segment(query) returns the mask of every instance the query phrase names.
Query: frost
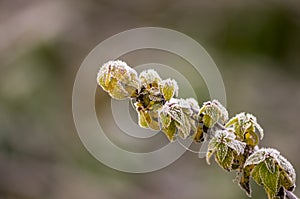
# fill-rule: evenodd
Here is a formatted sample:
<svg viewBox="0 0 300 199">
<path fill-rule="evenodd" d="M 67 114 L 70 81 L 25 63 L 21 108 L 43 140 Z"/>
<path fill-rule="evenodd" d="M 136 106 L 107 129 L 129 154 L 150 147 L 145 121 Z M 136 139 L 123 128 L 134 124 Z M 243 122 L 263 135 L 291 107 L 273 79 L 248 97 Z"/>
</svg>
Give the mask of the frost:
<svg viewBox="0 0 300 199">
<path fill-rule="evenodd" d="M 246 144 L 237 140 L 233 140 L 229 142 L 227 142 L 228 147 L 229 147 L 236 151 L 238 155 L 241 154 L 245 153 L 244 152 L 244 150 L 246 146 Z"/>
<path fill-rule="evenodd" d="M 203 124 L 209 128 L 213 127 L 217 122 L 220 122 L 221 124 L 225 124 L 228 119 L 228 113 L 227 111 L 219 101 L 215 100 L 211 101 L 205 102 L 199 111 L 199 115 L 203 115 Z"/>
<path fill-rule="evenodd" d="M 141 127 L 146 128 L 163 131 L 170 141 L 174 141 L 178 136 L 184 139 L 191 137 L 194 141 L 199 142 L 204 140 L 208 141 L 208 149 L 206 155 L 206 161 L 210 165 L 210 158 L 214 155 L 215 160 L 221 167 L 227 171 L 236 170 L 238 173 L 239 185 L 250 197 L 251 193 L 250 176 L 258 184 L 264 186 L 269 198 L 284 197 L 286 193 L 290 193 L 295 189 L 296 174 L 294 169 L 290 162 L 279 153 L 276 149 L 268 148 L 263 148 L 259 149 L 258 142 L 263 138 L 264 134 L 262 127 L 257 123 L 257 119 L 251 114 L 243 112 L 236 115 L 228 121 L 228 113 L 225 107 L 217 100 L 208 101 L 200 108 L 197 101 L 194 98 L 182 99 L 173 98 L 178 96 L 178 87 L 177 82 L 173 79 L 162 80 L 157 72 L 153 70 L 145 70 L 138 76 L 137 72 L 122 61 L 118 60 L 114 61 L 110 61 L 102 65 L 97 75 L 97 82 L 112 98 L 119 99 L 131 98 L 135 106 L 138 113 L 138 122 Z"/>
<path fill-rule="evenodd" d="M 159 113 L 160 119 L 159 119 L 162 125 L 162 129 L 165 133 L 167 132 L 170 124 L 169 120 L 174 121 L 174 123 L 176 127 L 176 133 L 181 137 L 184 139 L 188 137 L 189 136 L 191 132 L 196 132 L 196 129 L 195 122 L 192 118 L 192 112 L 190 104 L 185 100 L 183 99 L 178 99 L 172 98 L 170 101 L 166 102 L 162 108 L 158 111 Z M 168 123 L 164 122 L 168 120 Z"/>
<path fill-rule="evenodd" d="M 130 97 L 135 93 L 137 89 L 139 89 L 140 84 L 139 79 L 135 70 L 128 66 L 125 62 L 118 60 L 114 61 L 110 61 L 104 64 L 103 64 L 98 73 L 97 78 L 97 83 L 102 87 L 104 91 L 108 92 L 111 97 L 117 99 L 124 99 Z"/>
<path fill-rule="evenodd" d="M 217 130 L 215 134 L 215 138 L 217 139 L 217 142 L 221 143 L 225 143 L 226 145 L 227 146 L 237 152 L 237 154 L 243 154 L 246 146 L 246 144 L 235 139 L 236 138 L 233 132 L 230 132 L 230 130 Z"/>
<path fill-rule="evenodd" d="M 279 173 L 280 175 L 278 168 L 279 167 L 275 167 L 275 171 L 274 172 L 270 172 L 265 163 L 262 163 L 259 170 L 259 175 L 261 179 L 261 181 L 265 188 L 266 192 L 268 192 L 273 195 L 277 195 L 276 194 L 278 191 Z"/>
<path fill-rule="evenodd" d="M 276 160 L 277 160 L 278 163 L 281 168 L 286 172 L 290 179 L 293 184 L 295 183 L 296 179 L 296 173 L 292 165 L 286 158 L 281 155 L 279 155 Z"/>
<path fill-rule="evenodd" d="M 251 165 L 255 166 L 252 172 L 252 176 L 255 181 L 259 184 L 263 184 L 267 192 L 271 194 L 276 195 L 281 185 L 288 190 L 293 190 L 295 186 L 296 174 L 294 169 L 290 162 L 285 159 L 276 149 L 268 148 L 263 148 L 256 151 L 251 155 L 250 155 L 243 166 L 246 167 Z M 259 170 L 259 176 L 257 171 Z"/>
<path fill-rule="evenodd" d="M 198 112 L 200 108 L 197 101 L 193 98 L 188 98 L 184 100 L 189 104 L 192 109 Z"/>
<path fill-rule="evenodd" d="M 264 161 L 268 158 L 267 162 L 266 160 L 266 165 L 268 168 L 270 172 L 274 171 L 274 165 L 271 165 L 274 160 L 284 172 L 286 172 L 290 179 L 292 183 L 295 183 L 296 179 L 296 174 L 294 169 L 291 163 L 279 153 L 280 152 L 275 149 L 269 148 L 262 148 L 255 152 L 251 155 L 248 158 L 245 163 L 245 167 L 249 165 L 254 165 L 258 164 L 263 161 Z M 271 163 L 268 163 L 268 161 L 271 161 Z"/>
<path fill-rule="evenodd" d="M 257 122 L 256 118 L 251 114 L 242 112 L 238 114 L 234 117 L 229 120 L 225 126 L 228 127 L 232 127 L 234 130 L 239 139 L 243 141 L 248 145 L 253 147 L 257 145 L 260 139 L 262 139 L 264 135 L 263 133 L 263 129 L 261 127 Z M 260 134 L 260 138 L 259 137 Z"/>
<path fill-rule="evenodd" d="M 228 171 L 232 170 L 232 164 L 234 159 L 236 155 L 233 154 L 239 154 L 237 155 L 244 153 L 244 151 L 246 144 L 241 142 L 237 140 L 235 140 L 235 136 L 234 133 L 229 131 L 230 130 L 224 129 L 226 130 L 218 130 L 216 131 L 214 136 L 210 141 L 208 145 L 208 150 L 206 158 L 207 158 L 207 162 L 209 163 L 210 158 L 215 152 L 216 154 L 216 160 L 220 166 L 224 169 Z"/>
<path fill-rule="evenodd" d="M 157 85 L 162 81 L 159 75 L 155 70 L 150 69 L 148 70 L 142 71 L 139 76 L 141 83 L 146 86 L 150 84 L 154 84 L 155 86 L 159 86 Z"/>
<path fill-rule="evenodd" d="M 163 80 L 160 82 L 159 83 L 160 92 L 163 94 L 165 100 L 168 101 L 173 97 L 175 96 L 176 98 L 178 95 L 178 86 L 176 81 L 172 79 L 165 79 L 167 80 Z"/>
<path fill-rule="evenodd" d="M 277 159 L 280 154 L 276 149 L 268 148 L 262 148 L 256 151 L 248 157 L 245 163 L 244 167 L 248 166 L 249 165 L 256 165 L 262 162 L 267 158 L 271 157 L 277 160 Z"/>
<path fill-rule="evenodd" d="M 223 162 L 227 155 L 228 150 L 228 146 L 222 143 L 220 143 L 217 148 L 217 157 L 220 162 Z"/>
</svg>

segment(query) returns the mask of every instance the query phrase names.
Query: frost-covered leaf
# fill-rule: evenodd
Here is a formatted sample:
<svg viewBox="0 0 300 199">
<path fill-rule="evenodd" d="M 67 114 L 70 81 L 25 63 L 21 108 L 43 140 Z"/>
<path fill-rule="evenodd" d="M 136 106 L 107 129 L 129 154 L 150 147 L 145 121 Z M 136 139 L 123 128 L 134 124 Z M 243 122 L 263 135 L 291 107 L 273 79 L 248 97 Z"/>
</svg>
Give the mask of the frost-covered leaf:
<svg viewBox="0 0 300 199">
<path fill-rule="evenodd" d="M 219 143 L 218 139 L 216 138 L 212 138 L 209 142 L 208 146 L 208 150 L 212 150 L 212 151 L 216 149 Z"/>
<path fill-rule="evenodd" d="M 235 154 L 239 153 L 243 151 L 245 146 L 244 144 L 236 140 L 234 134 L 230 132 L 227 130 L 216 130 L 215 135 L 210 141 L 208 145 L 208 146 L 207 160 L 209 164 L 209 159 L 212 154 L 216 153 L 215 158 L 218 164 L 224 169 L 231 172 L 232 168 L 233 162 L 237 155 Z"/>
<path fill-rule="evenodd" d="M 153 129 L 154 130 L 160 130 L 160 126 L 158 120 L 158 115 L 157 111 L 148 111 L 146 112 L 150 119 L 148 124 L 149 128 Z"/>
<path fill-rule="evenodd" d="M 281 155 L 279 155 L 276 160 L 277 160 L 277 162 L 280 167 L 288 176 L 290 181 L 294 184 L 296 180 L 296 173 L 291 163 L 285 158 Z"/>
<path fill-rule="evenodd" d="M 267 152 L 265 148 L 261 148 L 263 149 L 260 149 L 256 151 L 248 157 L 245 163 L 244 167 L 248 166 L 249 165 L 254 165 L 258 164 L 262 162 L 266 159 L 266 156 Z"/>
<path fill-rule="evenodd" d="M 278 188 L 279 176 L 279 171 L 278 167 L 275 167 L 275 171 L 274 173 L 270 172 L 266 164 L 266 162 L 263 163 L 265 164 L 261 164 L 259 172 L 259 174 L 261 178 L 261 180 L 265 188 L 267 188 L 266 191 L 271 193 L 268 194 L 276 195 L 278 191 L 279 187 Z"/>
<path fill-rule="evenodd" d="M 169 127 L 166 127 L 162 128 L 162 131 L 166 134 L 167 138 L 171 141 L 174 141 L 175 139 L 176 130 L 175 121 L 171 121 L 169 125 L 167 126 Z"/>
<path fill-rule="evenodd" d="M 258 185 L 263 185 L 262 182 L 261 178 L 259 173 L 261 165 L 264 164 L 263 162 L 259 164 L 254 167 L 251 172 L 251 176 Z"/>
<path fill-rule="evenodd" d="M 212 103 L 216 105 L 218 107 L 220 111 L 220 115 L 219 122 L 223 124 L 225 124 L 228 120 L 229 116 L 228 118 L 228 113 L 225 107 L 217 100 L 213 100 Z"/>
<path fill-rule="evenodd" d="M 148 70 L 142 71 L 139 76 L 139 78 L 141 82 L 141 84 L 147 87 L 148 86 L 151 84 L 152 84 L 152 86 L 158 87 L 158 84 L 162 81 L 159 75 L 155 70 L 150 69 Z"/>
<path fill-rule="evenodd" d="M 203 123 L 206 127 L 210 128 L 214 126 L 217 122 L 220 122 L 221 124 L 225 124 L 228 119 L 228 113 L 226 109 L 221 105 L 221 103 L 216 100 L 212 100 L 214 101 L 209 101 L 202 104 L 204 105 L 200 108 L 199 113 L 199 115 L 203 115 Z"/>
<path fill-rule="evenodd" d="M 110 61 L 102 65 L 97 75 L 97 83 L 102 87 L 104 91 L 108 92 L 112 98 L 119 99 L 124 99 L 130 97 L 138 90 L 140 86 L 140 82 L 136 71 L 130 67 L 124 62 L 119 60 L 115 60 L 117 61 Z"/>
<path fill-rule="evenodd" d="M 237 140 L 232 140 L 230 141 L 229 141 L 226 143 L 228 147 L 229 147 L 237 152 L 238 155 L 241 154 L 245 153 L 244 152 L 244 148 L 245 150 L 246 145 L 245 143 Z"/>
<path fill-rule="evenodd" d="M 197 130 L 195 121 L 192 117 L 192 113 L 191 107 L 188 102 L 183 99 L 178 99 L 172 98 L 171 100 L 166 102 L 163 106 L 158 112 L 159 116 L 159 120 L 162 125 L 165 129 L 166 128 L 168 127 L 164 124 L 170 119 L 175 122 L 176 130 L 176 134 L 183 138 L 184 139 L 191 135 L 191 132 L 195 133 Z M 169 116 L 169 119 L 165 118 Z"/>
<path fill-rule="evenodd" d="M 207 114 L 203 116 L 202 119 L 203 123 L 206 127 L 210 128 L 217 122 L 212 119 L 214 118 L 212 118 L 208 115 Z"/>
<path fill-rule="evenodd" d="M 200 108 L 197 101 L 193 98 L 187 98 L 185 101 L 189 104 L 192 109 L 198 113 Z"/>
<path fill-rule="evenodd" d="M 275 169 L 276 166 L 273 158 L 267 158 L 265 161 L 266 167 L 267 165 L 267 169 L 268 169 L 270 173 L 275 173 L 276 167 Z"/>
<path fill-rule="evenodd" d="M 166 114 L 160 114 L 160 123 L 162 126 L 162 128 L 165 128 L 169 126 L 172 120 L 170 116 Z"/>
<path fill-rule="evenodd" d="M 236 115 L 235 117 L 231 118 L 226 124 L 225 126 L 226 128 L 232 126 L 238 122 L 238 119 Z"/>
<path fill-rule="evenodd" d="M 230 129 L 226 129 L 222 130 L 217 130 L 215 133 L 215 138 L 216 138 L 218 143 L 223 143 L 228 147 L 234 150 L 238 155 L 244 153 L 244 149 L 246 145 L 246 144 L 235 139 L 236 138 L 233 132 L 232 133 Z"/>
<path fill-rule="evenodd" d="M 216 139 L 220 142 L 227 142 L 229 138 L 230 141 L 231 140 L 235 138 L 233 134 L 233 138 L 231 133 L 225 129 L 226 130 L 217 130 L 215 131 L 215 135 L 214 135 Z"/>
<path fill-rule="evenodd" d="M 168 103 L 167 101 L 159 112 L 161 114 L 169 115 L 171 118 L 179 123 L 183 122 L 182 121 L 182 117 L 183 113 L 181 106 L 180 108 L 179 100 L 180 101 L 179 99 L 174 99 L 173 97 Z"/>
<path fill-rule="evenodd" d="M 210 163 L 210 159 L 211 157 L 215 152 L 216 151 L 219 144 L 218 139 L 214 137 L 214 138 L 211 139 L 208 144 L 208 150 L 206 154 L 206 160 L 209 165 Z"/>
<path fill-rule="evenodd" d="M 172 79 L 165 79 L 167 80 L 162 80 L 159 84 L 160 91 L 163 95 L 165 100 L 168 101 L 174 96 L 177 97 L 178 95 L 178 86 L 176 81 Z"/>
<path fill-rule="evenodd" d="M 228 150 L 226 156 L 222 162 L 219 162 L 219 165 L 224 169 L 227 171 L 231 171 L 232 169 L 232 165 L 234 157 L 234 153 L 232 149 L 228 148 Z"/>
<path fill-rule="evenodd" d="M 276 182 L 276 191 L 278 191 L 279 185 L 283 187 L 288 190 L 293 190 L 295 186 L 296 175 L 294 170 L 292 166 L 276 149 L 268 148 L 261 148 L 253 153 L 253 154 L 249 156 L 244 165 L 245 168 L 249 165 L 255 165 L 255 166 L 252 172 L 252 177 L 258 184 L 262 184 L 266 186 L 266 191 L 274 195 L 275 191 L 274 185 Z M 256 171 L 259 169 L 259 172 Z"/>
<path fill-rule="evenodd" d="M 247 130 L 244 134 L 243 132 L 244 138 L 244 142 L 248 144 L 246 145 L 252 146 L 256 146 L 259 142 L 259 138 L 257 134 L 253 131 L 251 130 Z"/>
<path fill-rule="evenodd" d="M 228 148 L 225 144 L 221 143 L 217 146 L 217 152 L 216 150 L 217 154 L 217 159 L 219 162 L 223 162 L 227 154 L 228 150 Z"/>
<path fill-rule="evenodd" d="M 181 138 L 185 139 L 190 133 L 191 129 L 191 125 L 190 116 L 182 113 L 181 118 L 179 119 L 181 119 L 180 123 L 178 122 L 175 123 L 178 130 L 178 133 Z"/>
<path fill-rule="evenodd" d="M 254 125 L 256 129 L 257 129 L 260 134 L 260 139 L 263 139 L 264 135 L 264 133 L 263 129 L 256 121 L 255 119 Z"/>
<path fill-rule="evenodd" d="M 284 187 L 286 190 L 293 191 L 295 187 L 295 183 L 291 181 L 291 180 L 287 173 L 283 171 L 280 171 L 280 186 Z"/>
<path fill-rule="evenodd" d="M 145 128 L 149 128 L 148 125 L 148 124 L 145 113 L 143 111 L 139 111 L 138 114 L 138 118 L 139 126 Z"/>
<path fill-rule="evenodd" d="M 260 139 L 262 139 L 264 135 L 263 133 L 263 129 L 261 127 L 257 122 L 256 117 L 255 117 L 251 114 L 242 112 L 238 114 L 229 120 L 225 126 L 228 127 L 233 127 L 235 131 L 235 134 L 241 139 L 251 146 L 255 146 L 258 144 L 259 140 L 258 134 L 260 135 Z"/>
</svg>

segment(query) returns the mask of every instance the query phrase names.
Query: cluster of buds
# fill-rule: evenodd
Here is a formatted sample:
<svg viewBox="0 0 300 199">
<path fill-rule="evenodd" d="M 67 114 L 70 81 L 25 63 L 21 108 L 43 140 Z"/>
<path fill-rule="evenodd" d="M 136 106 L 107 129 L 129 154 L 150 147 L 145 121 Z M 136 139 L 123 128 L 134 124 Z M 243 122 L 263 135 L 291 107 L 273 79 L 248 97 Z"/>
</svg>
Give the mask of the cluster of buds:
<svg viewBox="0 0 300 199">
<path fill-rule="evenodd" d="M 267 194 L 269 199 L 278 197 L 285 198 L 287 193 L 291 194 L 295 187 L 296 174 L 291 164 L 275 149 L 266 148 L 258 149 L 259 140 L 263 138 L 263 130 L 254 116 L 248 113 L 240 113 L 229 120 L 227 109 L 218 101 L 214 100 L 206 102 L 200 107 L 195 99 L 191 98 L 185 99 L 178 98 L 178 86 L 176 81 L 172 79 L 162 80 L 158 73 L 153 70 L 145 70 L 138 75 L 136 71 L 130 67 L 125 62 L 119 61 L 109 61 L 100 68 L 97 78 L 97 82 L 112 98 L 119 99 L 124 99 L 128 98 L 132 100 L 138 115 L 138 122 L 141 127 L 156 130 L 161 130 L 170 141 L 175 141 L 177 137 L 184 139 L 190 138 L 197 142 L 208 141 L 208 150 L 206 154 L 207 163 L 210 164 L 210 159 L 213 155 L 216 161 L 220 167 L 228 171 L 237 170 L 237 180 L 241 188 L 251 197 L 250 179 L 252 179 L 258 184 L 263 186 Z"/>
</svg>

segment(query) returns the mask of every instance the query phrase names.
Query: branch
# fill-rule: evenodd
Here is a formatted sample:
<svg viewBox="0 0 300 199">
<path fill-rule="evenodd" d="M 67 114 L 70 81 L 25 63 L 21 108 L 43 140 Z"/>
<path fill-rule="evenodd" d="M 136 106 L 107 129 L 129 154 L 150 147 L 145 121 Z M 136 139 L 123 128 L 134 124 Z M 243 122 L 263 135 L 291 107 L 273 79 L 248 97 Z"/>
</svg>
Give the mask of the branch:
<svg viewBox="0 0 300 199">
<path fill-rule="evenodd" d="M 285 195 L 286 199 L 299 199 L 295 194 L 289 191 L 285 190 Z"/>
<path fill-rule="evenodd" d="M 216 161 L 220 167 L 227 171 L 237 171 L 237 180 L 241 188 L 251 197 L 251 193 L 250 178 L 258 184 L 264 187 L 269 199 L 273 199 L 279 197 L 282 199 L 299 199 L 290 190 L 294 190 L 296 178 L 296 174 L 294 169 L 290 162 L 280 154 L 280 152 L 272 148 L 258 148 L 259 141 L 264 137 L 263 129 L 258 123 L 256 118 L 252 114 L 241 112 L 229 120 L 227 110 L 221 103 L 215 100 L 204 102 L 201 108 L 196 100 L 192 98 L 184 99 L 177 98 L 178 94 L 178 87 L 176 81 L 172 79 L 162 80 L 156 71 L 152 70 L 147 70 L 142 72 L 138 75 L 136 71 L 130 67 L 124 62 L 118 60 L 105 63 L 100 69 L 97 78 L 98 83 L 112 98 L 119 99 L 126 99 L 130 98 L 134 103 L 139 119 L 139 125 L 144 128 L 148 128 L 163 131 L 171 142 L 180 137 L 183 139 L 190 137 L 196 142 L 200 142 L 204 140 L 209 142 L 206 157 L 208 165 L 211 156 L 215 156 Z"/>
</svg>

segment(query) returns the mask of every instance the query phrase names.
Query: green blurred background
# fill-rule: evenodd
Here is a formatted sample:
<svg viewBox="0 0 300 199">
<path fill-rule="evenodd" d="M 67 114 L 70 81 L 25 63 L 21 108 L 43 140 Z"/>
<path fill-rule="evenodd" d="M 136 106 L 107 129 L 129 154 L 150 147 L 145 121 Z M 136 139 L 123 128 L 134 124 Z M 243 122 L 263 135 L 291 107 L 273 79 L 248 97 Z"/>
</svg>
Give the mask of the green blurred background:
<svg viewBox="0 0 300 199">
<path fill-rule="evenodd" d="M 71 101 L 73 83 L 79 66 L 90 50 L 103 40 L 119 32 L 136 27 L 155 26 L 174 29 L 188 35 L 203 45 L 215 61 L 223 77 L 227 93 L 227 106 L 231 116 L 241 111 L 247 111 L 256 115 L 259 122 L 265 129 L 265 138 L 260 145 L 275 147 L 294 165 L 296 171 L 300 171 L 299 145 L 300 133 L 299 111 L 300 107 L 300 2 L 295 0 L 253 1 L 245 3 L 237 0 L 220 1 L 207 1 L 188 0 L 184 1 L 158 0 L 146 1 L 136 0 L 128 1 L 92 0 L 82 1 L 60 0 L 45 1 L 33 0 L 0 0 L 0 7 L 0 198 L 7 199 L 95 199 L 160 198 L 164 199 L 175 198 L 220 198 L 227 199 L 247 197 L 232 180 L 236 175 L 222 171 L 215 163 L 208 167 L 204 159 L 198 159 L 195 154 L 187 153 L 171 165 L 161 170 L 145 174 L 129 174 L 116 171 L 105 166 L 92 157 L 83 146 L 76 132 L 72 117 Z M 110 98 L 100 89 L 96 92 L 97 110 L 109 103 Z M 143 56 L 137 56 L 140 52 L 135 55 L 128 55 L 128 61 L 149 62 L 155 53 L 145 52 Z M 262 188 L 253 185 L 253 198 L 266 198 Z M 200 103 L 207 98 L 207 92 L 200 83 L 197 95 Z M 115 123 L 99 114 L 109 127 Z M 134 151 L 135 146 L 127 146 Z M 300 195 L 300 191 L 296 188 L 296 194 Z M 197 78 L 193 80 L 197 85 Z"/>
</svg>

